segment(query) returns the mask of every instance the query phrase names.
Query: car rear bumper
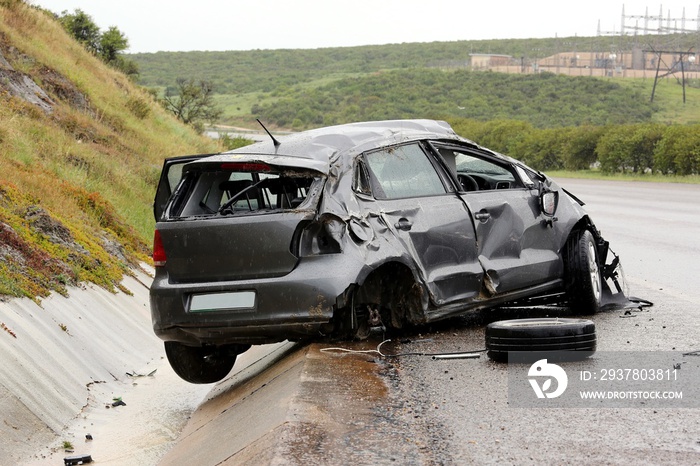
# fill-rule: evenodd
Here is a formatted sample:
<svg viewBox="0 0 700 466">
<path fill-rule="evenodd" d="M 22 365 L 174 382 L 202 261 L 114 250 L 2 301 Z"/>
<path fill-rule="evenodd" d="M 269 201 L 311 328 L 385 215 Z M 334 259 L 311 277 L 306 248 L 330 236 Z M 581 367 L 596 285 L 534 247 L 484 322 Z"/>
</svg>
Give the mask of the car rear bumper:
<svg viewBox="0 0 700 466">
<path fill-rule="evenodd" d="M 258 344 L 297 339 L 318 335 L 328 328 L 339 298 L 361 275 L 365 266 L 343 254 L 331 254 L 303 258 L 292 272 L 281 277 L 235 281 L 179 284 L 170 283 L 166 270 L 158 269 L 150 291 L 151 315 L 155 334 L 165 341 L 178 341 L 188 344 L 212 344 L 216 345 L 232 343 Z M 224 304 L 215 304 L 213 310 L 193 310 L 205 306 L 193 305 L 193 296 L 251 296 L 251 291 L 254 295 L 253 302 L 235 303 L 229 308 Z"/>
</svg>

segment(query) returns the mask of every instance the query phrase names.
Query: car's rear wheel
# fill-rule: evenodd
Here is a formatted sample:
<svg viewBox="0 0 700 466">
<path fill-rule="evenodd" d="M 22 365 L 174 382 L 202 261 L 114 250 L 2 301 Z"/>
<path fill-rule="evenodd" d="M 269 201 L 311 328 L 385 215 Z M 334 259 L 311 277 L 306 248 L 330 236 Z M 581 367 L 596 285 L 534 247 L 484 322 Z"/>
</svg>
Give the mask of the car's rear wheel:
<svg viewBox="0 0 700 466">
<path fill-rule="evenodd" d="M 590 231 L 585 230 L 571 236 L 567 249 L 567 294 L 569 305 L 574 311 L 587 314 L 594 313 L 600 309 L 602 292 L 602 276 L 599 264 L 597 249 L 593 235 Z"/>
<path fill-rule="evenodd" d="M 236 345 L 229 345 L 217 347 L 200 347 L 188 346 L 178 342 L 166 341 L 164 345 L 167 358 L 175 373 L 185 381 L 196 384 L 205 384 L 212 383 L 222 380 L 231 370 L 236 360 L 237 355 L 247 350 L 250 346 Z"/>
<path fill-rule="evenodd" d="M 507 320 L 494 322 L 488 325 L 485 331 L 485 339 L 487 354 L 490 358 L 499 361 L 506 361 L 509 352 L 551 352 L 558 351 L 575 352 L 582 357 L 586 357 L 596 351 L 597 340 L 594 322 L 586 319 L 568 318 L 531 318 Z"/>
<path fill-rule="evenodd" d="M 339 338 L 363 340 L 368 338 L 373 328 L 382 328 L 386 331 L 391 332 L 402 328 L 406 325 L 417 325 L 425 322 L 423 313 L 422 300 L 422 289 L 416 283 L 410 270 L 401 264 L 387 264 L 376 270 L 368 277 L 362 285 L 351 290 L 345 307 L 338 310 L 334 319 L 334 335 Z"/>
</svg>

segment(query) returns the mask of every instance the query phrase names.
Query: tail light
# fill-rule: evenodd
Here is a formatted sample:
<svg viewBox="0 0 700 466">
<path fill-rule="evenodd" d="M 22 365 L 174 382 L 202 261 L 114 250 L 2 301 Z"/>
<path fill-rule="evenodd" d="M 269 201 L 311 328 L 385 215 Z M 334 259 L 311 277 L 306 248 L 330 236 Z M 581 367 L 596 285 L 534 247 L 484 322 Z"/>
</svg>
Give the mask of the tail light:
<svg viewBox="0 0 700 466">
<path fill-rule="evenodd" d="M 155 230 L 154 236 L 153 249 L 153 255 L 152 253 L 153 262 L 155 267 L 161 267 L 165 266 L 167 260 L 160 233 L 158 230 Z"/>
<path fill-rule="evenodd" d="M 323 215 L 320 220 L 300 225 L 301 231 L 295 234 L 295 238 L 296 247 L 292 247 L 298 257 L 302 257 L 327 254 L 336 254 L 342 252 L 342 239 L 345 233 L 345 223 L 341 220 L 330 215 Z"/>
</svg>

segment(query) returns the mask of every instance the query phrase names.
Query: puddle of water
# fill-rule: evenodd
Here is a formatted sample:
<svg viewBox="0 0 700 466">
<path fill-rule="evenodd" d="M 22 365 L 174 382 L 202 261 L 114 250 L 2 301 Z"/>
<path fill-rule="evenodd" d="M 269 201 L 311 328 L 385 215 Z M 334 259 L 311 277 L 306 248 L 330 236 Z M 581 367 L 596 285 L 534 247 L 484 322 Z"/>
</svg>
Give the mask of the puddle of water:
<svg viewBox="0 0 700 466">
<path fill-rule="evenodd" d="M 184 382 L 174 373 L 164 358 L 150 364 L 138 372 L 145 375 L 156 369 L 154 376 L 132 377 L 123 382 L 91 385 L 90 400 L 83 412 L 63 433 L 59 442 L 68 441 L 74 446 L 74 452 L 67 452 L 55 445 L 40 452 L 27 464 L 39 466 L 63 464 L 63 458 L 75 455 L 89 454 L 95 462 L 101 465 L 121 465 L 128 464 L 155 465 L 176 440 L 191 414 L 211 389 L 211 385 L 195 385 Z M 112 407 L 113 398 L 120 397 L 126 405 Z M 92 440 L 85 439 L 87 434 L 92 435 Z"/>
</svg>

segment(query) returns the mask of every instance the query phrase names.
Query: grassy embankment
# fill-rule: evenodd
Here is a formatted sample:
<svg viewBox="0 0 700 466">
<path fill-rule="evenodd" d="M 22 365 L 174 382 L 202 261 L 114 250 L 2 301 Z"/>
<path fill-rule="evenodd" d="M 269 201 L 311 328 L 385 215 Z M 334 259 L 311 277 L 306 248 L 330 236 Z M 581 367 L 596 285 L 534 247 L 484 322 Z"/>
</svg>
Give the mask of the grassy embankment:
<svg viewBox="0 0 700 466">
<path fill-rule="evenodd" d="M 151 96 L 120 73 L 106 66 L 67 35 L 57 22 L 45 13 L 16 0 L 0 0 L 0 51 L 12 68 L 3 70 L 4 82 L 0 82 L 0 271 L 0 295 L 37 297 L 52 291 L 65 292 L 66 285 L 89 281 L 111 289 L 137 260 L 147 260 L 153 231 L 152 200 L 162 161 L 167 156 L 216 150 L 213 142 L 181 124 L 154 102 Z M 45 110 L 10 91 L 7 83 L 32 79 L 45 92 L 50 111 Z"/>
</svg>

